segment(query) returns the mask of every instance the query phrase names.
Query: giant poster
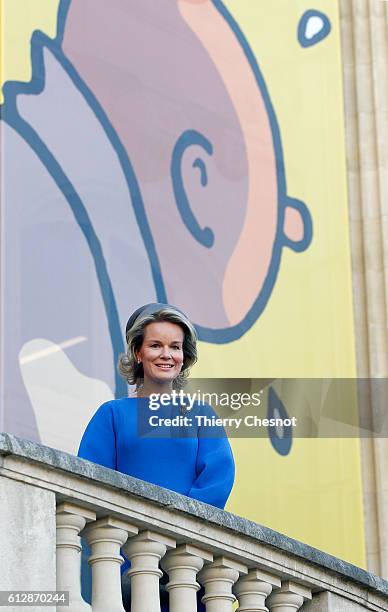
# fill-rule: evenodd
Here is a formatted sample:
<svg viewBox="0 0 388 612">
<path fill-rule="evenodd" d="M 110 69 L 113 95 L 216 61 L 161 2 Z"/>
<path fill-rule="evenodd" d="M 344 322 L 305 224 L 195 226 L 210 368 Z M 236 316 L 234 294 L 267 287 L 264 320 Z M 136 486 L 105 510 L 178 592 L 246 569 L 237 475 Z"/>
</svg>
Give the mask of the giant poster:
<svg viewBox="0 0 388 612">
<path fill-rule="evenodd" d="M 200 358 L 192 376 L 207 378 L 354 378 L 355 361 L 344 138 L 341 54 L 338 7 L 334 0 L 275 0 L 69 0 L 51 1 L 2 0 L 3 58 L 1 121 L 1 417 L 3 430 L 74 453 L 85 426 L 99 404 L 110 398 L 124 396 L 128 391 L 115 366 L 124 346 L 124 327 L 129 314 L 141 304 L 156 301 L 173 303 L 185 311 L 196 326 L 200 340 Z M 353 438 L 289 438 L 285 444 L 271 436 L 231 439 L 237 464 L 237 478 L 228 509 L 361 565 L 365 562 L 359 442 Z M 274 385 L 269 395 L 287 414 L 289 410 Z M 303 401 L 314 403 L 307 388 Z"/>
</svg>

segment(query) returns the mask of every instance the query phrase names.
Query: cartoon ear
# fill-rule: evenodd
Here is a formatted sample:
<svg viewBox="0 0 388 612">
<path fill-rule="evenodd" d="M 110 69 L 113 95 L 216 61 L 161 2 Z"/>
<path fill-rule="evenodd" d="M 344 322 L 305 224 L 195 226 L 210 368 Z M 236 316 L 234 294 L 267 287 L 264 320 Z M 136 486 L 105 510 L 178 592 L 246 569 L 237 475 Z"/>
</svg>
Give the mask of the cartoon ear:
<svg viewBox="0 0 388 612">
<path fill-rule="evenodd" d="M 313 233 L 312 222 L 311 216 L 307 207 L 302 201 L 288 197 L 285 204 L 284 213 L 283 240 L 283 244 L 288 247 L 297 252 L 300 252 L 308 248 L 311 242 Z"/>
<path fill-rule="evenodd" d="M 209 157 L 213 154 L 213 149 L 212 145 L 208 139 L 200 133 L 194 130 L 186 130 L 180 137 L 176 143 L 173 151 L 171 165 L 171 175 L 176 203 L 183 222 L 188 230 L 199 243 L 208 248 L 212 247 L 214 243 L 214 234 L 211 228 L 207 227 L 202 228 L 193 212 L 185 190 L 182 174 L 182 162 L 185 151 L 191 147 L 197 146 L 202 148 Z M 206 187 L 208 182 L 206 164 L 201 158 L 197 158 L 192 165 L 194 168 L 198 168 L 202 187 Z"/>
</svg>

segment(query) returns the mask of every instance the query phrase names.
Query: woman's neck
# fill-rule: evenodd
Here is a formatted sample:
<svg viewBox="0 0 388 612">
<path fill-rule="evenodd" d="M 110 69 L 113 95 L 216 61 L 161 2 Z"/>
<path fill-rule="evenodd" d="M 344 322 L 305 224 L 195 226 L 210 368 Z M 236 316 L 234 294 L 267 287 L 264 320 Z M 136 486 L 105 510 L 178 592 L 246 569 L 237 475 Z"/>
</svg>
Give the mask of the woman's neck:
<svg viewBox="0 0 388 612">
<path fill-rule="evenodd" d="M 152 381 L 144 381 L 143 385 L 137 388 L 137 397 L 148 397 L 153 394 L 161 395 L 164 394 L 171 395 L 173 388 L 172 383 L 163 383 L 159 384 Z"/>
</svg>

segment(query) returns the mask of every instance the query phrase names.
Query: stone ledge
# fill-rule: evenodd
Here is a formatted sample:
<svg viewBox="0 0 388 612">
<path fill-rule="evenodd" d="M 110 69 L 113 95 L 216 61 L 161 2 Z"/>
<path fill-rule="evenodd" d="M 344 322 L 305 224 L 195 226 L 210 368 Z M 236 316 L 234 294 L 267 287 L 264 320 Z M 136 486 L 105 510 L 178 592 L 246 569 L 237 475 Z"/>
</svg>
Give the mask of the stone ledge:
<svg viewBox="0 0 388 612">
<path fill-rule="evenodd" d="M 30 441 L 18 438 L 10 434 L 2 433 L 0 437 L 0 455 L 11 455 L 35 462 L 113 487 L 159 504 L 165 507 L 188 514 L 241 535 L 247 536 L 257 541 L 319 566 L 361 586 L 366 587 L 383 595 L 388 595 L 388 582 L 358 567 L 303 543 L 249 520 L 172 491 L 104 467 L 55 449 Z"/>
</svg>

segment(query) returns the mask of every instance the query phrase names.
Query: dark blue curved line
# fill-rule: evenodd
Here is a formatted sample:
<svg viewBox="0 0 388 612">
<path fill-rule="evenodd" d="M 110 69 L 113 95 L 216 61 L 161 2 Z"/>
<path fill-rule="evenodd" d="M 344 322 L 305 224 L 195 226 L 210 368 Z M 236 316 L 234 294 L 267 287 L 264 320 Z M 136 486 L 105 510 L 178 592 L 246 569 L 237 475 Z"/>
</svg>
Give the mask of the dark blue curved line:
<svg viewBox="0 0 388 612">
<path fill-rule="evenodd" d="M 298 241 L 293 241 L 285 235 L 283 239 L 283 244 L 296 252 L 301 252 L 307 249 L 311 243 L 313 231 L 312 223 L 312 219 L 309 211 L 305 203 L 300 200 L 293 198 L 287 197 L 287 207 L 296 209 L 299 213 L 303 220 L 304 226 L 304 235 L 302 239 Z"/>
<path fill-rule="evenodd" d="M 220 344 L 227 343 L 239 338 L 252 326 L 265 308 L 277 277 L 281 256 L 282 246 L 290 246 L 290 242 L 283 233 L 285 207 L 290 204 L 286 192 L 286 183 L 282 147 L 279 128 L 269 95 L 255 57 L 238 25 L 221 0 L 212 0 L 215 7 L 231 27 L 248 60 L 263 98 L 270 122 L 275 153 L 278 188 L 278 218 L 271 263 L 261 291 L 250 310 L 240 323 L 229 328 L 215 329 L 196 325 L 200 340 Z M 163 302 L 167 301 L 156 250 L 145 212 L 142 199 L 135 175 L 124 147 L 94 95 L 82 80 L 72 65 L 63 54 L 60 45 L 62 41 L 65 21 L 71 0 L 61 0 L 58 16 L 58 33 L 54 42 L 39 33 L 78 89 L 84 97 L 100 122 L 119 158 L 131 195 L 135 214 L 150 261 L 158 301 Z M 39 80 L 36 76 L 33 62 L 33 78 L 30 84 L 16 83 L 16 92 L 34 93 Z M 312 235 L 312 222 L 306 207 L 301 211 L 306 228 L 310 222 L 310 242 Z M 296 243 L 292 243 L 294 249 Z"/>
<path fill-rule="evenodd" d="M 81 78 L 76 70 L 68 59 L 59 51 L 57 55 L 54 49 L 54 54 L 71 79 L 75 86 L 83 96 L 101 124 L 110 142 L 118 157 L 128 188 L 130 194 L 134 212 L 143 241 L 146 247 L 147 254 L 149 261 L 157 298 L 157 302 L 163 303 L 167 303 L 167 298 L 159 261 L 155 244 L 145 211 L 143 200 L 138 182 L 133 168 L 125 148 L 103 109 L 92 92 Z"/>
<path fill-rule="evenodd" d="M 69 9 L 71 4 L 71 0 L 60 0 L 57 23 L 57 33 L 54 43 L 42 34 L 42 39 L 46 41 L 46 45 L 53 53 L 78 90 L 83 96 L 100 123 L 112 146 L 116 153 L 126 181 L 130 195 L 136 220 L 140 231 L 149 261 L 156 294 L 156 302 L 167 303 L 167 297 L 156 248 L 146 214 L 142 196 L 136 176 L 126 150 L 104 110 L 93 93 L 80 76 L 72 64 L 63 54 L 62 47 L 64 32 Z"/>
<path fill-rule="evenodd" d="M 52 154 L 33 128 L 19 116 L 17 116 L 17 111 L 10 105 L 3 106 L 2 118 L 7 124 L 18 132 L 29 145 L 45 167 L 69 204 L 75 219 L 85 238 L 92 256 L 102 296 L 108 323 L 114 357 L 115 387 L 115 393 L 118 398 L 126 394 L 127 388 L 125 381 L 118 374 L 116 366 L 119 354 L 124 351 L 119 319 L 113 292 L 101 245 L 92 225 L 86 210 L 74 187 Z M 15 116 L 11 111 L 15 110 Z"/>
<path fill-rule="evenodd" d="M 61 0 L 59 4 L 57 16 L 57 31 L 56 35 L 55 40 L 58 45 L 62 45 L 63 41 L 64 31 L 66 23 L 68 12 L 71 4 L 71 0 Z"/>
<path fill-rule="evenodd" d="M 41 48 L 46 47 L 50 50 L 86 101 L 101 125 L 117 155 L 124 174 L 131 198 L 136 219 L 146 248 L 158 302 L 165 303 L 167 299 L 155 245 L 144 209 L 144 204 L 136 176 L 125 149 L 106 114 L 92 92 L 81 78 L 71 63 L 63 54 L 62 49 L 57 47 L 57 43 L 39 31 L 34 31 L 31 43 L 32 47 L 33 77 L 29 83 L 9 82 L 3 87 L 9 91 L 8 96 L 16 96 L 21 93 L 28 95 L 41 93 L 44 86 L 44 78 L 43 55 Z"/>
<path fill-rule="evenodd" d="M 193 168 L 197 168 L 200 170 L 201 184 L 203 187 L 207 186 L 208 182 L 208 180 L 206 166 L 202 159 L 198 158 L 193 162 Z"/>
<path fill-rule="evenodd" d="M 259 295 L 248 313 L 240 323 L 231 327 L 220 329 L 208 328 L 196 325 L 200 340 L 219 344 L 228 343 L 241 337 L 256 321 L 266 306 L 276 279 L 279 268 L 281 256 L 281 249 L 283 245 L 289 246 L 290 242 L 283 233 L 285 207 L 288 205 L 289 199 L 286 193 L 286 183 L 282 148 L 280 132 L 276 117 L 266 86 L 255 57 L 242 31 L 221 0 L 212 0 L 215 7 L 228 23 L 241 46 L 253 71 L 269 117 L 272 132 L 276 163 L 278 190 L 278 202 L 279 206 L 277 227 L 275 237 L 270 267 Z M 152 236 L 150 231 L 142 233 L 145 246 L 149 255 L 152 267 L 157 268 L 154 278 L 159 302 L 167 302 L 158 260 Z M 99 104 L 85 84 L 83 83 L 84 90 L 90 95 L 90 100 L 85 96 L 94 112 L 94 103 L 99 109 L 104 119 L 105 115 Z M 307 227 L 310 223 L 312 229 L 311 217 L 306 207 L 301 211 L 304 215 L 303 221 Z M 117 145 L 127 160 L 127 154 L 116 133 Z M 75 71 L 66 58 L 63 55 L 63 68 L 68 71 L 66 63 Z M 140 207 L 149 231 L 149 229 L 142 203 Z M 132 168 L 127 169 L 122 165 L 126 177 L 128 172 L 133 173 Z M 117 150 L 115 142 L 111 138 L 112 146 Z M 133 199 L 135 214 L 137 199 Z M 100 115 L 96 113 L 99 119 L 105 127 Z M 62 0 L 66 5 L 70 0 Z M 78 89 L 85 95 L 83 88 Z M 142 231 L 139 218 L 138 220 L 139 226 Z M 157 284 L 159 280 L 162 288 Z M 105 122 L 109 123 L 107 117 Z"/>
<path fill-rule="evenodd" d="M 305 228 L 305 234 L 299 245 L 286 237 L 283 233 L 285 209 L 293 200 L 287 197 L 286 181 L 282 145 L 279 127 L 274 109 L 263 77 L 255 57 L 248 42 L 237 23 L 221 0 L 212 0 L 215 7 L 231 28 L 245 55 L 253 72 L 256 82 L 261 93 L 270 123 L 275 154 L 278 191 L 278 218 L 270 266 L 260 292 L 251 308 L 240 323 L 226 328 L 213 329 L 196 325 L 197 330 L 200 340 L 217 344 L 224 344 L 240 338 L 256 321 L 265 308 L 270 296 L 278 274 L 283 246 L 287 246 L 297 250 L 302 250 L 310 244 L 313 235 L 311 215 L 305 205 L 299 208 Z"/>
<path fill-rule="evenodd" d="M 299 22 L 297 34 L 300 45 L 305 48 L 315 45 L 328 36 L 331 31 L 331 23 L 328 17 L 323 13 L 317 10 L 313 9 L 308 9 L 302 16 Z M 311 38 L 307 38 L 305 34 L 306 28 L 308 21 L 311 17 L 319 17 L 323 22 L 323 26 L 321 30 Z"/>
<path fill-rule="evenodd" d="M 213 147 L 209 140 L 195 130 L 187 130 L 181 134 L 176 143 L 172 154 L 171 167 L 171 175 L 175 199 L 179 213 L 185 226 L 192 235 L 199 243 L 208 248 L 212 247 L 214 243 L 214 233 L 209 227 L 201 228 L 196 218 L 191 209 L 184 186 L 182 176 L 182 162 L 185 151 L 192 146 L 201 146 L 209 155 L 213 155 Z M 198 161 L 203 160 L 196 160 L 193 165 Z"/>
<path fill-rule="evenodd" d="M 231 28 L 244 53 L 253 72 L 256 81 L 263 98 L 264 103 L 270 122 L 276 156 L 276 163 L 280 181 L 279 183 L 280 187 L 279 191 L 286 193 L 286 184 L 282 145 L 281 140 L 280 131 L 273 105 L 269 95 L 265 81 L 259 67 L 255 56 L 248 42 L 239 25 L 221 0 L 212 0 L 215 7 Z"/>
<path fill-rule="evenodd" d="M 24 137 L 44 164 L 57 183 L 71 207 L 76 220 L 85 236 L 95 264 L 97 277 L 106 311 L 114 355 L 115 389 L 116 398 L 126 394 L 126 383 L 119 375 L 116 367 L 118 356 L 124 350 L 117 309 L 111 284 L 100 244 L 88 217 L 82 202 L 65 175 L 59 176 L 62 170 L 51 153 L 46 155 L 46 147 L 36 134 L 38 142 L 35 147 L 29 139 L 29 129 L 33 130 L 19 115 L 16 108 L 16 95 L 21 94 L 39 94 L 44 88 L 45 73 L 43 58 L 43 47 L 45 46 L 51 51 L 91 107 L 90 98 L 95 98 L 86 85 L 82 88 L 83 82 L 71 64 L 63 55 L 61 49 L 57 47 L 57 42 L 62 34 L 58 34 L 57 39 L 53 41 L 40 31 L 35 31 L 31 39 L 32 76 L 30 83 L 14 82 L 7 82 L 4 87 L 4 104 L 0 110 L 6 121 Z M 93 110 L 118 155 L 129 190 L 140 231 L 147 246 L 147 254 L 150 261 L 152 274 L 158 299 L 162 302 L 167 301 L 157 256 L 149 226 L 145 214 L 139 187 L 125 150 L 101 108 L 96 101 Z M 81 207 L 88 220 L 90 237 L 81 223 L 76 210 L 77 206 Z M 66 18 L 70 2 L 66 0 L 60 4 L 59 16 Z M 66 192 L 61 188 L 66 181 Z M 58 25 L 58 32 L 64 31 Z M 38 151 L 42 146 L 42 153 Z"/>
</svg>

